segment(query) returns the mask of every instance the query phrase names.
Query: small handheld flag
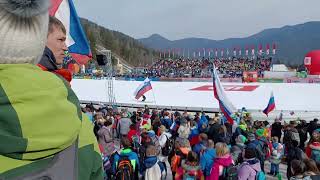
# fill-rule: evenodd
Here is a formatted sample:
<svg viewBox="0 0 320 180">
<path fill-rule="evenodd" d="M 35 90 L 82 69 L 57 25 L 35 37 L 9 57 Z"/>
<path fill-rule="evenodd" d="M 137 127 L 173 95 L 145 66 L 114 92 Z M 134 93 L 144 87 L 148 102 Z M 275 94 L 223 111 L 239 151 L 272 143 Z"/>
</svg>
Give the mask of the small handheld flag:
<svg viewBox="0 0 320 180">
<path fill-rule="evenodd" d="M 275 101 L 274 96 L 272 91 L 271 94 L 267 107 L 263 110 L 263 113 L 267 115 L 267 117 L 269 113 L 274 110 L 276 106 L 275 105 Z"/>
</svg>

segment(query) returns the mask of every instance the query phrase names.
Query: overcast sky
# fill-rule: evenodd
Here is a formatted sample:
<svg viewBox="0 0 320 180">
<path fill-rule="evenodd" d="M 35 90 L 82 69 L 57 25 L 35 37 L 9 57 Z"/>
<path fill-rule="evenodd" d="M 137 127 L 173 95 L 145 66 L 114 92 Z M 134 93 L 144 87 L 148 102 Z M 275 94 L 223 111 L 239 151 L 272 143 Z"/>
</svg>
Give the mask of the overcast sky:
<svg viewBox="0 0 320 180">
<path fill-rule="evenodd" d="M 268 28 L 272 28 L 298 24 L 310 21 L 320 21 L 320 0 L 73 0 L 80 17 L 84 17 L 110 29 L 119 31 L 136 38 L 142 38 L 147 37 L 155 33 L 159 34 L 171 40 L 193 37 L 206 38 L 218 40 L 235 37 L 245 37 L 256 33 Z"/>
</svg>

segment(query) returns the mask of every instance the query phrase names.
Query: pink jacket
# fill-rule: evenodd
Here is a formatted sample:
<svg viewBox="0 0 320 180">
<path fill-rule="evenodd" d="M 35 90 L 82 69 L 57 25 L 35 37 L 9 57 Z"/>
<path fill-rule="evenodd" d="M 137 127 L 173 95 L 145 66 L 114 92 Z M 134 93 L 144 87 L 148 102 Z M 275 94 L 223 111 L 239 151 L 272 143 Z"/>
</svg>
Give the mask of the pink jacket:
<svg viewBox="0 0 320 180">
<path fill-rule="evenodd" d="M 223 171 L 224 168 L 229 166 L 230 165 L 234 163 L 232 158 L 230 154 L 229 154 L 222 157 L 217 157 L 214 161 L 213 167 L 212 167 L 210 175 L 206 177 L 206 180 L 218 180 L 220 175 L 222 175 Z"/>
</svg>

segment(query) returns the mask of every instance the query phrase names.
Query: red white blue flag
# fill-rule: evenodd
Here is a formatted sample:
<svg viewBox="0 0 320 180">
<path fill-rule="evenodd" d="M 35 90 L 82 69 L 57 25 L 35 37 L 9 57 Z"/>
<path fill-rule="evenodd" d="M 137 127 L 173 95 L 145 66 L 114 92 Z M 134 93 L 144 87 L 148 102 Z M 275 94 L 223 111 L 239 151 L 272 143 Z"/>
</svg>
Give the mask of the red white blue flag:
<svg viewBox="0 0 320 180">
<path fill-rule="evenodd" d="M 268 43 L 266 46 L 266 54 L 269 55 L 270 53 L 270 45 Z"/>
<path fill-rule="evenodd" d="M 66 43 L 68 47 L 69 51 L 69 52 L 76 61 L 80 64 L 86 64 L 92 57 L 90 47 L 85 34 L 82 28 L 79 17 L 78 16 L 72 0 L 51 0 L 52 5 L 50 9 L 50 15 L 55 17 L 61 21 L 64 25 L 66 29 L 67 35 Z"/>
<path fill-rule="evenodd" d="M 137 98 L 137 100 L 141 97 L 147 92 L 151 90 L 152 88 L 151 83 L 149 79 L 150 78 L 146 78 L 143 82 L 143 83 L 139 85 L 139 86 L 136 90 L 134 94 L 136 100 Z"/>
<path fill-rule="evenodd" d="M 214 65 L 213 66 L 213 85 L 214 97 L 218 100 L 220 109 L 229 123 L 232 124 L 235 122 L 231 116 L 235 111 L 236 113 L 236 109 L 231 102 L 227 97 L 223 87 L 220 81 L 218 74 Z"/>
<path fill-rule="evenodd" d="M 267 117 L 269 113 L 274 110 L 276 106 L 275 105 L 275 101 L 274 96 L 272 91 L 271 94 L 267 107 L 263 110 L 263 113 L 267 115 Z"/>
</svg>

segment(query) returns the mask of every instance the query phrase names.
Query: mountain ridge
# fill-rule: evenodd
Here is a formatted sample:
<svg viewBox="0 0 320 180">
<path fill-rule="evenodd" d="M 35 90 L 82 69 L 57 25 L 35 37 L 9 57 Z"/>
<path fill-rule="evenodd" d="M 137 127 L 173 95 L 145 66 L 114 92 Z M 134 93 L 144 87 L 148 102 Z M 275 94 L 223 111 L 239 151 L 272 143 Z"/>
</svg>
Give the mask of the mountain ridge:
<svg viewBox="0 0 320 180">
<path fill-rule="evenodd" d="M 311 21 L 307 22 L 295 25 L 288 25 L 278 28 L 272 28 L 263 30 L 255 34 L 242 38 L 227 38 L 223 40 L 215 40 L 204 38 L 199 38 L 193 37 L 176 40 L 171 41 L 164 37 L 158 34 L 153 34 L 147 38 L 138 39 L 141 43 L 147 47 L 155 49 L 185 48 L 193 49 L 204 48 L 219 48 L 217 49 L 225 48 L 223 49 L 229 48 L 229 51 L 232 51 L 234 47 L 240 47 L 244 50 L 249 45 L 250 49 L 253 44 L 257 52 L 259 44 L 263 45 L 263 49 L 266 49 L 266 44 L 270 44 L 270 49 L 273 43 L 275 43 L 277 47 L 276 61 L 278 61 L 287 65 L 298 65 L 302 64 L 305 54 L 310 51 L 316 49 L 320 49 L 320 39 L 320 34 L 318 33 L 320 30 L 320 21 Z"/>
</svg>

